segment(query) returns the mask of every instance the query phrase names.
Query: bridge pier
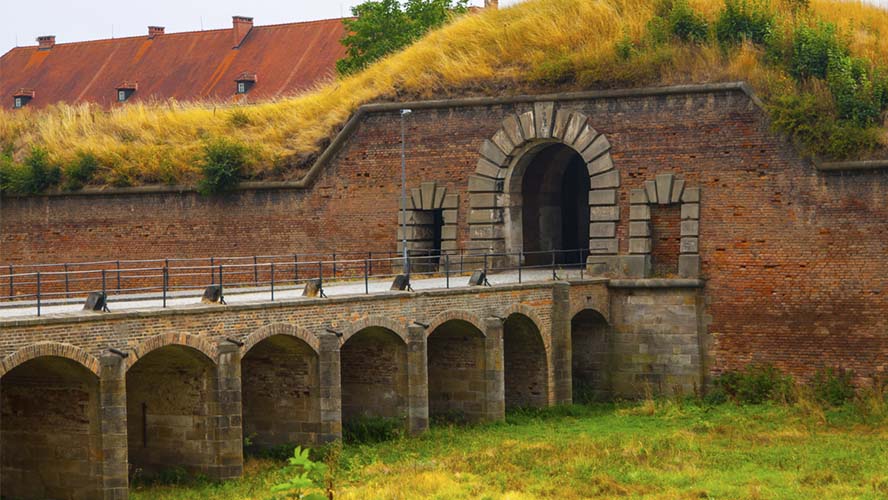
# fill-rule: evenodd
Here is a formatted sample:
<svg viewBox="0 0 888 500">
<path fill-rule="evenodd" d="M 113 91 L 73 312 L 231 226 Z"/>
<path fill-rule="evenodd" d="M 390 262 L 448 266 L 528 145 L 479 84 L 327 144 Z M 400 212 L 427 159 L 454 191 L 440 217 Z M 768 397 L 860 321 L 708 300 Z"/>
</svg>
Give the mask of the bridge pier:
<svg viewBox="0 0 888 500">
<path fill-rule="evenodd" d="M 503 321 L 499 318 L 488 318 L 484 320 L 485 336 L 485 380 L 486 384 L 485 421 L 500 421 L 505 419 L 505 398 L 504 345 L 504 330 Z"/>
<path fill-rule="evenodd" d="M 229 342 L 222 342 L 216 347 L 218 352 L 215 402 L 210 405 L 209 421 L 215 428 L 210 437 L 214 444 L 210 448 L 214 454 L 211 458 L 210 477 L 221 480 L 239 478 L 243 472 L 243 445 L 241 393 L 241 367 L 239 347 Z"/>
<path fill-rule="evenodd" d="M 552 361 L 551 366 L 554 378 L 554 404 L 571 404 L 573 400 L 572 387 L 572 361 L 570 283 L 565 282 L 554 282 L 552 289 L 551 338 Z"/>
<path fill-rule="evenodd" d="M 319 334 L 319 355 L 320 409 L 321 431 L 318 437 L 319 445 L 342 439 L 342 404 L 340 358 L 340 341 L 335 335 L 328 333 Z"/>
<path fill-rule="evenodd" d="M 126 384 L 126 361 L 120 356 L 108 353 L 100 357 L 100 392 L 99 396 L 100 408 L 99 414 L 102 449 L 102 480 L 101 487 L 104 500 L 126 500 L 128 496 L 128 452 L 127 429 Z"/>
<path fill-rule="evenodd" d="M 407 345 L 408 352 L 407 356 L 408 388 L 408 432 L 413 435 L 419 434 L 427 430 L 429 426 L 429 390 L 428 373 L 427 342 L 425 328 L 417 325 L 408 326 Z"/>
</svg>

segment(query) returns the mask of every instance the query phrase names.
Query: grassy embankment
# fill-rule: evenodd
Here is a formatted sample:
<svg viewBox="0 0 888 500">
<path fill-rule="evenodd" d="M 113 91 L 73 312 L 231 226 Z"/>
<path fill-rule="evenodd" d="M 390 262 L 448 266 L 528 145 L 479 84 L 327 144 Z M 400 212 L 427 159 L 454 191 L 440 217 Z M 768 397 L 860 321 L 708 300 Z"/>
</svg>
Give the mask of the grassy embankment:
<svg viewBox="0 0 888 500">
<path fill-rule="evenodd" d="M 513 7 L 460 18 L 408 48 L 353 76 L 330 82 L 305 95 L 242 107 L 202 103 L 130 104 L 109 112 L 92 107 L 59 105 L 43 110 L 1 111 L 0 120 L 0 168 L 6 162 L 7 192 L 33 192 L 48 189 L 78 189 L 84 185 L 121 186 L 164 183 L 197 184 L 204 175 L 200 167 L 207 162 L 205 146 L 222 137 L 249 148 L 246 164 L 234 174 L 244 179 L 292 179 L 301 177 L 304 168 L 359 105 L 372 101 L 474 94 L 504 94 L 553 90 L 572 90 L 745 80 L 750 82 L 767 103 L 778 104 L 781 127 L 812 147 L 814 153 L 843 157 L 872 154 L 884 141 L 880 112 L 888 103 L 880 67 L 888 58 L 888 11 L 858 2 L 828 0 L 780 0 L 745 5 L 745 12 L 769 16 L 767 35 L 754 42 L 727 41 L 716 25 L 725 8 L 725 0 L 692 0 L 685 4 L 650 0 L 530 0 Z M 839 61 L 825 77 L 826 53 L 853 58 Z M 836 36 L 830 37 L 821 20 L 836 25 Z M 34 158 L 33 148 L 41 148 L 47 154 Z M 727 26 L 729 33 L 747 21 L 739 18 L 740 24 Z M 795 95 L 808 98 L 799 102 L 786 102 Z M 752 24 L 750 34 L 762 27 Z"/>
<path fill-rule="evenodd" d="M 338 499 L 489 499 L 672 498 L 789 499 L 836 498 L 881 499 L 888 497 L 888 420 L 862 420 L 857 409 L 850 405 L 824 411 L 806 405 L 713 406 L 649 401 L 637 406 L 574 406 L 510 415 L 505 423 L 465 428 L 439 427 L 418 438 L 407 438 L 371 445 L 346 445 L 340 456 L 336 493 Z M 219 485 L 160 486 L 135 488 L 131 495 L 134 500 L 271 499 L 270 487 L 285 480 L 282 461 L 249 459 L 244 479 Z"/>
</svg>

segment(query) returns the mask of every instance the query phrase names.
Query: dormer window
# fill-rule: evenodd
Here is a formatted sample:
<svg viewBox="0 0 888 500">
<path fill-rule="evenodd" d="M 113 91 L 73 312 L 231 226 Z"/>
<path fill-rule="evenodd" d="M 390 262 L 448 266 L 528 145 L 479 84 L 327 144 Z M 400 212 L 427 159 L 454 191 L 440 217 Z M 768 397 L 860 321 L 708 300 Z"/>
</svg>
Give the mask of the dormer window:
<svg viewBox="0 0 888 500">
<path fill-rule="evenodd" d="M 236 94 L 247 94 L 253 86 L 257 81 L 257 74 L 248 72 L 242 72 L 236 79 Z"/>
<path fill-rule="evenodd" d="M 137 89 L 137 83 L 125 81 L 117 87 L 117 101 L 121 103 L 126 101 L 134 94 Z"/>
<path fill-rule="evenodd" d="M 31 89 L 26 89 L 22 88 L 15 92 L 13 96 L 13 105 L 14 109 L 20 109 L 24 107 L 34 98 L 35 92 Z"/>
</svg>

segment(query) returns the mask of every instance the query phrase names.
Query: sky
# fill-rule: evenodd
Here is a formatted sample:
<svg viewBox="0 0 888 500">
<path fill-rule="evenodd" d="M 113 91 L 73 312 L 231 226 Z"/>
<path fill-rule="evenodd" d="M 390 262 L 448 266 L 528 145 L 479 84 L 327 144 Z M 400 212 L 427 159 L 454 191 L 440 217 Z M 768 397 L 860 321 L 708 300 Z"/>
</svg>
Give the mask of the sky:
<svg viewBox="0 0 888 500">
<path fill-rule="evenodd" d="M 56 35 L 56 43 L 129 36 L 147 35 L 147 25 L 165 26 L 167 33 L 231 27 L 231 15 L 252 16 L 256 25 L 263 25 L 341 17 L 350 14 L 350 8 L 363 0 L 150 0 L 132 1 L 110 0 L 41 0 L 32 2 L 17 3 L 18 7 L 0 17 L 0 55 L 17 46 L 36 45 L 35 38 L 41 35 Z M 500 0 L 501 6 L 511 5 L 521 0 Z M 483 0 L 471 0 L 470 5 L 483 6 Z"/>
</svg>

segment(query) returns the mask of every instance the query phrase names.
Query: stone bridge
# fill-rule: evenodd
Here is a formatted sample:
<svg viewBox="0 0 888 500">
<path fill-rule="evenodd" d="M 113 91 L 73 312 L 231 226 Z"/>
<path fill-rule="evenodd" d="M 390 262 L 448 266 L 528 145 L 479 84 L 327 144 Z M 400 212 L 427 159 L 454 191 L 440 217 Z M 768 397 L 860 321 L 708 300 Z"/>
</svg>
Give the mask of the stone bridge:
<svg viewBox="0 0 888 500">
<path fill-rule="evenodd" d="M 694 280 L 627 280 L 585 279 L 422 291 L 228 305 L 201 305 L 171 309 L 0 320 L 0 447 L 2 451 L 1 491 L 13 498 L 126 499 L 129 481 L 176 466 L 220 481 L 242 475 L 244 442 L 257 449 L 294 444 L 318 444 L 341 438 L 343 426 L 366 416 L 399 419 L 410 433 L 421 433 L 436 417 L 471 422 L 502 420 L 507 409 L 570 403 L 575 395 L 585 398 L 636 394 L 647 384 L 658 390 L 698 391 L 704 381 L 706 344 L 701 282 Z"/>
</svg>

